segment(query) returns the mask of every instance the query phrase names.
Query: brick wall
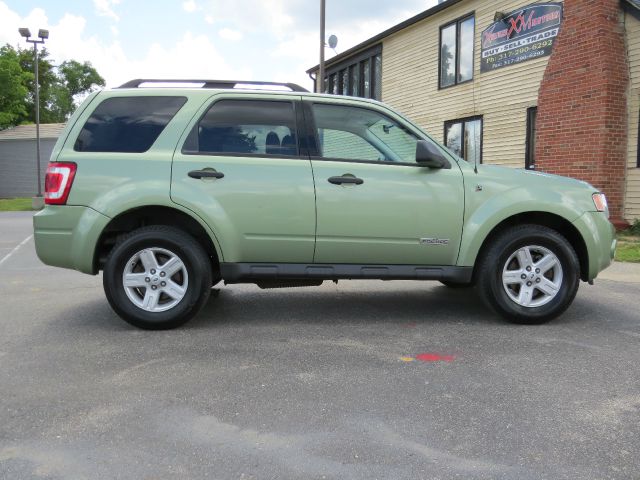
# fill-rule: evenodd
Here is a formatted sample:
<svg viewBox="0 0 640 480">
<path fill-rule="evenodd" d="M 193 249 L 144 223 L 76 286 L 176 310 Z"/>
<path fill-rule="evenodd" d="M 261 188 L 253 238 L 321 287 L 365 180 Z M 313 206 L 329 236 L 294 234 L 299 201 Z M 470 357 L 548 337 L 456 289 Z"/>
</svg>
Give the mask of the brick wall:
<svg viewBox="0 0 640 480">
<path fill-rule="evenodd" d="M 621 10 L 619 0 L 565 0 L 563 24 L 539 90 L 537 127 L 536 170 L 574 177 L 588 182 L 605 192 L 609 201 L 612 221 L 620 226 L 623 222 L 627 135 L 627 93 L 629 78 Z"/>
</svg>

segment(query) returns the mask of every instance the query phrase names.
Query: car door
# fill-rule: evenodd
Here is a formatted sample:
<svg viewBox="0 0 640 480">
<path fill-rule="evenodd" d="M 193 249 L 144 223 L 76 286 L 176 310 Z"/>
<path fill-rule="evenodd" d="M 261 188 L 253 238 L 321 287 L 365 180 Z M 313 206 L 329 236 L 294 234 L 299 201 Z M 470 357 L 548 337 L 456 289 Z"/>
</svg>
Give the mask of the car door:
<svg viewBox="0 0 640 480">
<path fill-rule="evenodd" d="M 192 210 L 210 226 L 220 244 L 225 262 L 260 262 L 311 263 L 313 258 L 315 229 L 315 204 L 313 176 L 307 151 L 300 151 L 298 125 L 302 120 L 298 96 L 266 94 L 217 94 L 206 103 L 186 130 L 174 155 L 171 184 L 171 197 L 173 201 Z"/>
<path fill-rule="evenodd" d="M 455 265 L 461 238 L 464 207 L 464 197 L 462 173 L 456 162 L 452 161 L 452 168 L 436 170 L 418 165 L 415 160 L 416 144 L 419 139 L 429 140 L 420 132 L 385 107 L 361 102 L 333 102 L 324 99 L 312 102 L 305 101 L 305 116 L 308 122 L 308 135 L 316 140 L 311 155 L 316 188 L 317 229 L 314 262 L 340 264 Z"/>
</svg>

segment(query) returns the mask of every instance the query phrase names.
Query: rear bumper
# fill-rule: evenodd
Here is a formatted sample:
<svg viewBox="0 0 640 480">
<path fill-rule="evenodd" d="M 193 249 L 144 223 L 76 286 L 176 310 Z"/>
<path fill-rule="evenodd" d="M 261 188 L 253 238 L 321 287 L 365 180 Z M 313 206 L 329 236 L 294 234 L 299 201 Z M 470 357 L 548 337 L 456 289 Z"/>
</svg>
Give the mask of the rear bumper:
<svg viewBox="0 0 640 480">
<path fill-rule="evenodd" d="M 77 270 L 89 274 L 96 274 L 97 270 L 94 264 L 94 257 L 97 243 L 102 232 L 111 219 L 88 207 L 76 206 L 46 206 L 46 207 L 33 217 L 35 246 L 37 254 L 41 261 L 48 265 Z"/>
<path fill-rule="evenodd" d="M 589 260 L 588 281 L 595 279 L 599 273 L 610 265 L 614 259 L 616 244 L 615 229 L 613 225 L 602 212 L 587 212 L 577 219 L 573 224 L 579 231 L 586 244 Z"/>
</svg>

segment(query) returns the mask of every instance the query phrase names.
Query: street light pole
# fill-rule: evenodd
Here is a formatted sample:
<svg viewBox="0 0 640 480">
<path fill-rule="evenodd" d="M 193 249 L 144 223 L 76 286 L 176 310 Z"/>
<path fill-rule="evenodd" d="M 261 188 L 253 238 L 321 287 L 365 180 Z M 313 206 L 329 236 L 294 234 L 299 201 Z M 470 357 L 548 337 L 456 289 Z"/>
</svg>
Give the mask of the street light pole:
<svg viewBox="0 0 640 480">
<path fill-rule="evenodd" d="M 33 41 L 35 62 L 35 87 L 36 93 L 35 97 L 36 107 L 35 111 L 36 127 L 36 144 L 37 166 L 38 197 L 42 197 L 41 167 L 40 146 L 40 110 L 39 87 L 38 51 L 37 44 L 38 43 Z"/>
<path fill-rule="evenodd" d="M 40 29 L 38 33 L 39 40 L 31 39 L 31 34 L 29 28 L 20 28 L 19 32 L 26 41 L 33 44 L 34 52 L 35 94 L 35 109 L 36 131 L 36 147 L 37 169 L 37 179 L 38 187 L 37 192 L 37 197 L 42 197 L 41 165 L 40 146 L 40 107 L 39 84 L 39 67 L 38 44 L 44 44 L 49 35 L 48 30 Z"/>
<path fill-rule="evenodd" d="M 325 4 L 325 0 L 320 0 L 320 51 L 319 74 L 318 72 L 319 80 L 318 84 L 319 86 L 319 93 L 324 93 L 325 89 L 324 79 L 325 79 L 324 69 L 325 57 L 325 15 L 326 9 Z"/>
</svg>

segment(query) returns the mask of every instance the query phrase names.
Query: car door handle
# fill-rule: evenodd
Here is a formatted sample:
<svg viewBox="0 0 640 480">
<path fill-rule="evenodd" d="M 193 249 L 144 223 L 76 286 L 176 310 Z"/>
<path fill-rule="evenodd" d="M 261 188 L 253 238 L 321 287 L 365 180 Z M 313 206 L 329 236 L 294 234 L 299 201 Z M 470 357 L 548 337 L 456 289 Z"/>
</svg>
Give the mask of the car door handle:
<svg viewBox="0 0 640 480">
<path fill-rule="evenodd" d="M 220 179 L 224 177 L 224 173 L 213 170 L 195 170 L 188 172 L 188 176 L 195 179 L 209 178 L 213 178 Z"/>
<path fill-rule="evenodd" d="M 337 185 L 347 184 L 351 184 L 360 185 L 364 183 L 363 179 L 351 176 L 333 176 L 328 179 L 328 182 Z"/>
</svg>

